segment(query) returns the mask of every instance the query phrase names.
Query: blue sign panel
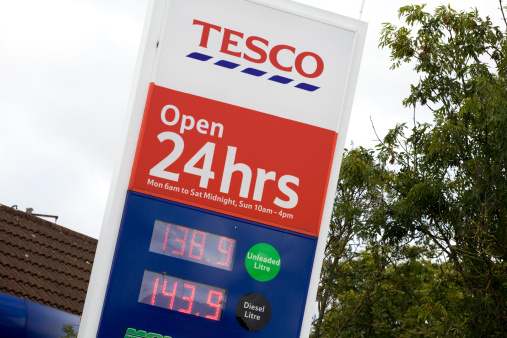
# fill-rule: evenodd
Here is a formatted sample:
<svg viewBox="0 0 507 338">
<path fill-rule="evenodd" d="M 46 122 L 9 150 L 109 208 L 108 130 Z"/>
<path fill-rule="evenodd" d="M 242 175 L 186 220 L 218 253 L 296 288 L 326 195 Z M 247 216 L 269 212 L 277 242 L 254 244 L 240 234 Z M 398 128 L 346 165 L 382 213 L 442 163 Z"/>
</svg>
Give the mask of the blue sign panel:
<svg viewBox="0 0 507 338">
<path fill-rule="evenodd" d="M 127 198 L 119 237 L 98 333 L 98 337 L 163 337 L 182 338 L 205 337 L 299 337 L 317 239 L 307 236 L 129 191 Z"/>
</svg>

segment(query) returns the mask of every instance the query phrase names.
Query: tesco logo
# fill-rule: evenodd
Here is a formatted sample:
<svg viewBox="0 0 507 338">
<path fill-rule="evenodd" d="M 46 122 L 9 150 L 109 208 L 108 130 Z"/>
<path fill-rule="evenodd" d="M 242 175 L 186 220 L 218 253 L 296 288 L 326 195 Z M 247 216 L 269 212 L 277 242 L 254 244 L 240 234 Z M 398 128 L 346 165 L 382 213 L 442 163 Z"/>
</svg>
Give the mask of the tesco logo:
<svg viewBox="0 0 507 338">
<path fill-rule="evenodd" d="M 293 72 L 294 68 L 301 76 L 312 79 L 318 77 L 323 73 L 324 67 L 324 63 L 321 57 L 315 53 L 307 51 L 301 52 L 297 52 L 295 47 L 282 44 L 270 47 L 269 41 L 261 37 L 255 36 L 246 37 L 243 33 L 209 23 L 193 19 L 193 25 L 202 26 L 202 31 L 199 46 L 204 48 L 208 48 L 208 42 L 211 32 L 217 32 L 222 35 L 222 39 L 220 52 L 225 54 L 244 59 L 253 63 L 262 64 L 268 61 L 277 69 L 286 72 Z M 295 56 L 292 64 L 281 65 L 278 56 L 281 51 L 287 51 Z M 313 59 L 316 65 L 315 69 L 311 72 L 307 72 L 303 67 L 303 62 L 307 59 Z M 234 50 L 243 40 L 248 51 L 244 53 Z"/>
</svg>

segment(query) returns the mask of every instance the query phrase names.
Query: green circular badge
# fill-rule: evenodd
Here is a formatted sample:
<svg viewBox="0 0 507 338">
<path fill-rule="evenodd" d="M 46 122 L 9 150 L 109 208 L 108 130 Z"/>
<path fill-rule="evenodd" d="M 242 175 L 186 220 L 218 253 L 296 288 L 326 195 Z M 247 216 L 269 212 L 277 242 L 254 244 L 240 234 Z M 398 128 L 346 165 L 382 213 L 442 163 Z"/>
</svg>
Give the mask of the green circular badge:
<svg viewBox="0 0 507 338">
<path fill-rule="evenodd" d="M 250 248 L 245 258 L 245 265 L 247 270 L 251 277 L 258 281 L 264 282 L 272 280 L 279 272 L 281 264 L 281 260 L 278 251 L 272 246 L 265 243 L 259 243 Z"/>
</svg>

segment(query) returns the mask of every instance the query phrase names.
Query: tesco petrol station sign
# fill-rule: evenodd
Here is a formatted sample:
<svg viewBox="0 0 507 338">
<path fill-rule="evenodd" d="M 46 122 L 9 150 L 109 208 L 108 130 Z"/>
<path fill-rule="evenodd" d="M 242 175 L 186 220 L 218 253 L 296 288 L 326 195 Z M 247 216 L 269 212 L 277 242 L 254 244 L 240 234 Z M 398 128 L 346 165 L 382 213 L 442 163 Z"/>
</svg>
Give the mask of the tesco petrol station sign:
<svg viewBox="0 0 507 338">
<path fill-rule="evenodd" d="M 287 1 L 203 0 L 159 0 L 150 4 L 131 107 L 130 125 L 125 135 L 125 147 L 111 192 L 100 240 L 95 264 L 85 307 L 80 337 L 128 336 L 133 337 L 296 337 L 308 335 L 344 140 L 366 27 L 364 23 Z"/>
</svg>

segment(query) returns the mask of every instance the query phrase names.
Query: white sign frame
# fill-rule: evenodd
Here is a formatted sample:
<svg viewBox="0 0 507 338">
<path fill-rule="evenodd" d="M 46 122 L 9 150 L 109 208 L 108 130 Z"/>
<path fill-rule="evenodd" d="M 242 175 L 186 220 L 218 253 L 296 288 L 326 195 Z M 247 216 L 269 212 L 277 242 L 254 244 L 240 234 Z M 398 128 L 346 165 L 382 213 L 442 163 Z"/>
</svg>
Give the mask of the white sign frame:
<svg viewBox="0 0 507 338">
<path fill-rule="evenodd" d="M 83 312 L 78 338 L 96 337 L 109 279 L 133 163 L 150 83 L 154 78 L 153 74 L 158 54 L 158 46 L 165 23 L 166 11 L 172 0 L 150 0 L 148 8 L 132 86 L 125 119 L 124 131 L 121 140 L 123 148 L 115 168 L 106 208 Z M 333 208 L 335 193 L 347 131 L 367 29 L 367 23 L 287 0 L 237 0 L 251 2 L 345 29 L 354 32 L 354 42 L 349 65 L 348 77 L 341 107 L 336 107 L 336 113 L 341 115 L 336 131 L 339 135 L 335 151 L 318 240 L 300 337 L 309 337 L 312 319 L 315 312 L 315 303 L 327 236 Z"/>
</svg>

